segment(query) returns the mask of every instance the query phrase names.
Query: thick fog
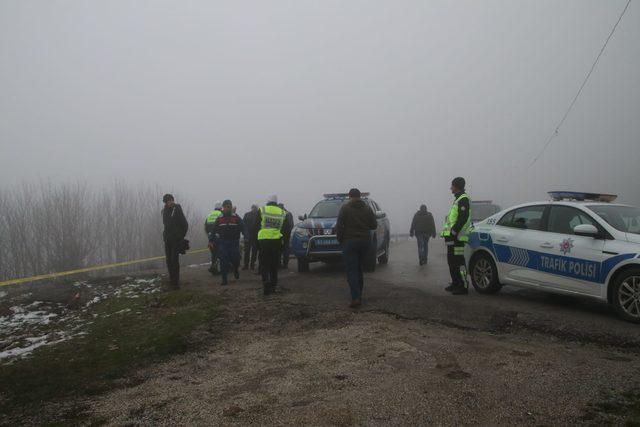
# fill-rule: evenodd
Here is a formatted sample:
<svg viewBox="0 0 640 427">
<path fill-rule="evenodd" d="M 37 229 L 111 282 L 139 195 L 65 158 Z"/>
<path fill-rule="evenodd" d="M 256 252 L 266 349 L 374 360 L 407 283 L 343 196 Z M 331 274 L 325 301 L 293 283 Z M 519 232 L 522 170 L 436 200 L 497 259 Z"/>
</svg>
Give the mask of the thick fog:
<svg viewBox="0 0 640 427">
<path fill-rule="evenodd" d="M 273 192 L 297 215 L 307 212 L 323 193 L 345 191 L 354 186 L 369 192 L 390 213 L 394 232 L 407 232 L 411 216 L 423 202 L 441 218 L 451 201 L 450 178 L 465 176 L 472 199 L 491 199 L 503 205 L 546 198 L 546 190 L 560 189 L 619 193 L 619 201 L 640 205 L 640 3 L 632 2 L 583 92 L 557 136 L 537 163 L 531 164 L 568 107 L 623 8 L 626 1 L 388 1 L 50 1 L 0 0 L 0 186 L 7 189 L 23 181 L 87 182 L 97 189 L 118 180 L 130 183 L 156 184 L 206 211 L 216 199 L 232 198 L 242 212 L 253 202 L 261 202 Z"/>
</svg>

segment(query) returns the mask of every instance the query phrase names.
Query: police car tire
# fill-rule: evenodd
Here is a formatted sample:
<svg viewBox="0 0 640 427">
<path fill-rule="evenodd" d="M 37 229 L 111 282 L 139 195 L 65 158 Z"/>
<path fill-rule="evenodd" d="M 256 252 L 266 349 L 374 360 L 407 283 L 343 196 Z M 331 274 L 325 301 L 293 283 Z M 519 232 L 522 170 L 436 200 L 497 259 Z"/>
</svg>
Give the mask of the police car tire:
<svg viewBox="0 0 640 427">
<path fill-rule="evenodd" d="M 389 244 L 389 239 L 387 236 L 384 252 L 384 254 L 379 257 L 378 256 L 378 260 L 379 264 L 388 264 L 389 258 L 389 250 L 390 242 Z"/>
<path fill-rule="evenodd" d="M 632 276 L 640 277 L 640 268 L 631 268 L 618 275 L 615 280 L 613 284 L 612 295 L 612 303 L 618 315 L 622 318 L 628 321 L 636 323 L 640 323 L 640 317 L 634 317 L 626 312 L 622 306 L 620 302 L 620 289 L 625 280 Z"/>
<path fill-rule="evenodd" d="M 300 273 L 304 273 L 309 271 L 309 262 L 307 259 L 301 258 L 297 258 L 298 272 Z"/>
<path fill-rule="evenodd" d="M 477 253 L 472 259 L 470 264 L 469 273 L 473 287 L 479 294 L 494 294 L 500 291 L 502 286 L 498 279 L 498 274 L 496 266 L 493 260 L 489 255 L 482 253 Z M 480 286 L 476 281 L 475 269 L 477 268 L 481 261 L 485 261 L 491 270 L 491 280 L 488 286 Z"/>
</svg>

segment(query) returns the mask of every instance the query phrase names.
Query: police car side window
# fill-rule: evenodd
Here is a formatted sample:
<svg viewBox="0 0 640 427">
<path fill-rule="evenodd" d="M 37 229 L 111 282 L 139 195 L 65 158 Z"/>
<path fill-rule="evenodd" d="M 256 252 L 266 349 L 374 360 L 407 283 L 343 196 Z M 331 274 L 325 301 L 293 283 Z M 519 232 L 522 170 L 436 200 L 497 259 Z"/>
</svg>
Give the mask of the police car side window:
<svg viewBox="0 0 640 427">
<path fill-rule="evenodd" d="M 498 224 L 502 226 L 521 229 L 536 230 L 541 230 L 542 226 L 542 219 L 545 208 L 544 204 L 539 206 L 529 206 L 513 210 L 502 217 Z"/>
<path fill-rule="evenodd" d="M 573 230 L 575 226 L 583 224 L 590 224 L 598 227 L 598 225 L 586 214 L 578 209 L 568 206 L 552 206 L 549 215 L 549 220 L 548 231 L 557 233 L 568 234 L 574 234 Z"/>
</svg>

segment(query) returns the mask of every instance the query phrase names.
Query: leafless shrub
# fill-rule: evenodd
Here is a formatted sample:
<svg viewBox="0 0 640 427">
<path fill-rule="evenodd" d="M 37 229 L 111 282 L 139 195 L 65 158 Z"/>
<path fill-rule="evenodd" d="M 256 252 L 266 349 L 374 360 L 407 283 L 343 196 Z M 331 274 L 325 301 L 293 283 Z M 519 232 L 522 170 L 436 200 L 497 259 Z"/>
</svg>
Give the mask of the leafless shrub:
<svg viewBox="0 0 640 427">
<path fill-rule="evenodd" d="M 155 187 L 145 187 L 135 188 L 119 181 L 105 189 L 94 189 L 84 183 L 56 184 L 42 182 L 37 184 L 22 184 L 13 189 L 0 189 L 0 280 L 68 270 L 88 266 L 145 258 L 163 254 L 161 204 L 162 191 Z M 192 241 L 192 248 L 204 246 L 206 242 L 204 234 L 200 232 L 200 225 L 203 215 L 190 209 L 186 202 L 183 206 L 191 227 L 196 226 L 195 231 L 188 236 Z"/>
</svg>

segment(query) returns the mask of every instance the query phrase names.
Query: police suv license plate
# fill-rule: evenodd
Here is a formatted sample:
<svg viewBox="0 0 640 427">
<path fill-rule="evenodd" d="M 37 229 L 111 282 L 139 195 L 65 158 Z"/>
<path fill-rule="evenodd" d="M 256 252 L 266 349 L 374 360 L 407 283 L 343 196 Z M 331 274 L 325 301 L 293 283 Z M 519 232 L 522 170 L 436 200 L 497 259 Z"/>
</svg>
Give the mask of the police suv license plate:
<svg viewBox="0 0 640 427">
<path fill-rule="evenodd" d="M 338 243 L 337 238 L 324 238 L 320 239 L 316 239 L 314 243 L 315 243 L 316 246 L 338 246 Z"/>
</svg>

